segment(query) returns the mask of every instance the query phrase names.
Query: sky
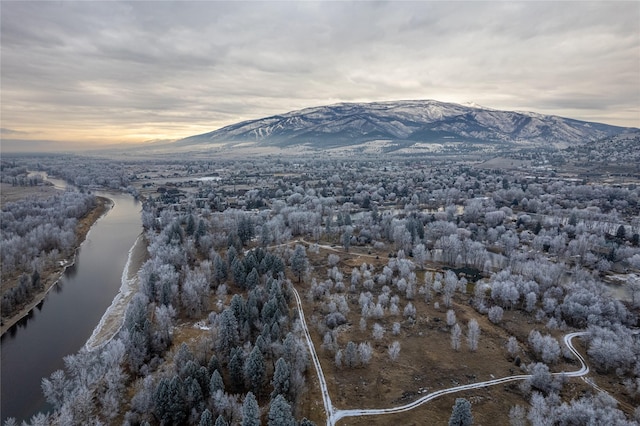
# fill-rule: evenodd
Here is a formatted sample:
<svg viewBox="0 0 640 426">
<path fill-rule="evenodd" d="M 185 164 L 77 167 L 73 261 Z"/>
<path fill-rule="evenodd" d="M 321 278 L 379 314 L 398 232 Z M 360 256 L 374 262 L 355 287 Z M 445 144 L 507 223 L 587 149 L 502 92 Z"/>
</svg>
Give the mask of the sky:
<svg viewBox="0 0 640 426">
<path fill-rule="evenodd" d="M 499 2 L 397 2 L 301 2 L 138 1 L 132 2 L 16 2 L 1 0 L 0 5 L 0 134 L 3 150 L 20 147 L 25 150 L 84 149 L 121 144 L 177 139 L 214 130 L 226 125 L 309 107 L 344 102 L 366 102 L 409 99 L 432 99 L 447 102 L 472 102 L 496 109 L 530 111 L 623 126 L 640 127 L 640 2 L 513 1 Z"/>
</svg>

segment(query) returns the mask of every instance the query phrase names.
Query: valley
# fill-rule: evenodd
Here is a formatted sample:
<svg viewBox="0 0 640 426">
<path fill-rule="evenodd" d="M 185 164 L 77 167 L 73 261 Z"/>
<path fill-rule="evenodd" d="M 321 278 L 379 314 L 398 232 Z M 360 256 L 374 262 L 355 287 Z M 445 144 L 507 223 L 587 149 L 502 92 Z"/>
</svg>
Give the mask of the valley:
<svg viewBox="0 0 640 426">
<path fill-rule="evenodd" d="M 633 360 L 638 350 L 635 334 L 640 299 L 638 229 L 638 191 L 633 167 L 624 175 L 585 176 L 559 165 L 573 160 L 563 151 L 524 151 L 473 161 L 434 156 L 321 159 L 306 156 L 215 159 L 202 154 L 170 159 L 158 154 L 139 161 L 83 157 L 84 170 L 65 167 L 75 157 L 38 158 L 46 172 L 91 191 L 110 183 L 142 200 L 142 221 L 147 255 L 136 275 L 137 293 L 129 296 L 122 328 L 107 344 L 65 358 L 66 369 L 45 380 L 45 395 L 56 411 L 36 415 L 31 421 L 83 422 L 98 418 L 120 423 L 176 421 L 199 424 L 204 417 L 235 424 L 252 415 L 268 424 L 271 417 L 296 419 L 304 424 L 414 424 L 447 422 L 456 397 L 469 401 L 476 424 L 514 424 L 552 410 L 555 417 L 572 416 L 585 407 L 617 424 L 635 421 L 638 394 Z M 590 368 L 585 381 L 559 372 L 579 371 L 580 361 L 562 337 L 581 332 L 572 342 Z M 85 385 L 79 386 L 81 363 L 94 369 Z M 374 411 L 406 406 L 413 408 L 393 414 Z M 319 366 L 326 385 L 326 394 L 319 385 Z M 618 287 L 615 297 L 609 290 L 614 276 Z M 616 357 L 606 345 L 615 340 Z M 26 167 L 31 165 L 29 157 L 19 157 Z M 299 320 L 302 312 L 309 334 Z"/>
</svg>

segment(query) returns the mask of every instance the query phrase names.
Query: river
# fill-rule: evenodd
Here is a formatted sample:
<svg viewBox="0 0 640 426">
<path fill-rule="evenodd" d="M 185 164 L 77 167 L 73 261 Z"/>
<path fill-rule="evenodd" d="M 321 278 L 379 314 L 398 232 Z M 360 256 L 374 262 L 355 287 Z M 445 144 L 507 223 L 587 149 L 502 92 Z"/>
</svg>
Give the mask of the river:
<svg viewBox="0 0 640 426">
<path fill-rule="evenodd" d="M 93 225 L 77 254 L 75 264 L 67 269 L 58 283 L 51 290 L 43 301 L 18 323 L 2 336 L 0 357 L 1 371 L 1 417 L 2 423 L 8 417 L 15 417 L 19 423 L 40 411 L 51 410 L 41 393 L 41 379 L 64 367 L 64 356 L 77 352 L 87 341 L 121 287 L 124 269 L 131 254 L 131 248 L 142 231 L 139 202 L 125 194 L 97 191 L 96 195 L 112 199 L 114 206 Z M 58 180 L 50 179 L 57 188 L 62 183 Z"/>
</svg>

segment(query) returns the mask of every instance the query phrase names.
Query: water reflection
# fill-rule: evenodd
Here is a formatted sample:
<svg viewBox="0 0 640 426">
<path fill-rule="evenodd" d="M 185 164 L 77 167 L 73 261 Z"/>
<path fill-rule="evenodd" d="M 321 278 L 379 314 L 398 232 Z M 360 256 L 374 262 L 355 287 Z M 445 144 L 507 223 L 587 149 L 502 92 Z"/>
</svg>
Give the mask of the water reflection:
<svg viewBox="0 0 640 426">
<path fill-rule="evenodd" d="M 49 409 L 42 395 L 40 384 L 43 377 L 48 377 L 54 371 L 64 367 L 63 357 L 79 350 L 89 337 L 105 311 L 120 288 L 122 272 L 126 263 L 129 250 L 141 231 L 140 214 L 140 205 L 129 196 L 117 194 L 98 194 L 113 199 L 116 203 L 107 215 L 98 220 L 90 232 L 91 238 L 86 239 L 77 255 L 75 264 L 68 267 L 62 277 L 40 304 L 2 336 L 0 353 L 2 386 L 1 391 L 1 423 L 8 417 L 16 417 L 19 423 L 30 418 L 36 412 Z"/>
</svg>

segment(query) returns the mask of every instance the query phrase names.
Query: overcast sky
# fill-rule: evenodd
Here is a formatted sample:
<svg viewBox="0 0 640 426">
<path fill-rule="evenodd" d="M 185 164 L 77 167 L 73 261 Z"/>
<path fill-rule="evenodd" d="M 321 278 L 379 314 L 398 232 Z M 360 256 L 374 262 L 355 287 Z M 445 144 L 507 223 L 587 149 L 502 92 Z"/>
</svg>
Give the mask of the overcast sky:
<svg viewBox="0 0 640 426">
<path fill-rule="evenodd" d="M 408 99 L 432 99 L 451 102 L 472 102 L 498 109 L 532 111 L 618 125 L 640 127 L 640 2 L 352 2 L 8 2 L 1 1 L 1 115 L 2 139 L 74 142 L 75 146 L 180 138 L 209 131 L 237 122 L 330 103 Z"/>
</svg>

